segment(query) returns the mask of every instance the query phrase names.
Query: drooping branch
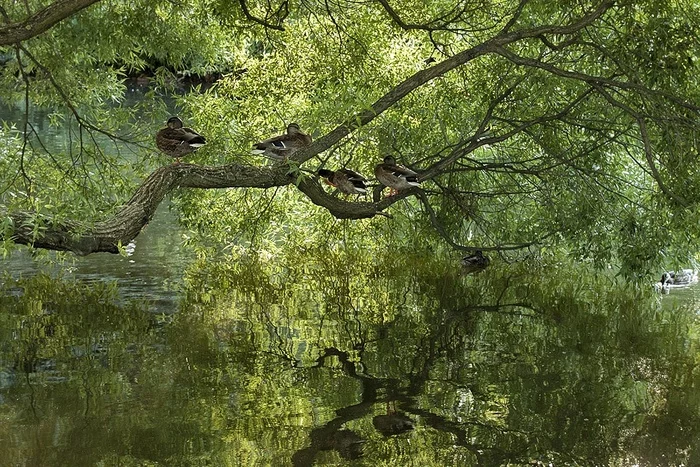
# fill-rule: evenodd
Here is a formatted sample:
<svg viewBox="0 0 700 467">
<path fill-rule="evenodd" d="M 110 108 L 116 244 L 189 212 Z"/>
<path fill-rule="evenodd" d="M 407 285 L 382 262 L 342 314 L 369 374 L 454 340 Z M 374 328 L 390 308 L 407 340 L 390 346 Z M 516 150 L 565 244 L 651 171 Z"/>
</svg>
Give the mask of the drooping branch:
<svg viewBox="0 0 700 467">
<path fill-rule="evenodd" d="M 5 217 L 10 219 L 13 227 L 5 233 L 13 242 L 50 250 L 69 251 L 82 255 L 98 252 L 118 253 L 120 245 L 126 245 L 136 237 L 153 216 L 158 206 L 167 194 L 179 187 L 207 189 L 226 188 L 269 188 L 294 184 L 294 178 L 288 174 L 288 166 L 259 167 L 235 164 L 220 166 L 204 166 L 189 164 L 174 164 L 159 168 L 144 181 L 131 198 L 114 216 L 90 226 L 76 221 L 56 221 L 48 217 L 28 212 L 5 213 Z M 322 188 L 316 179 L 307 177 L 298 182 L 298 188 L 315 204 L 323 207 L 338 219 L 352 219 L 371 218 L 411 193 L 407 192 L 397 196 L 387 198 L 377 203 L 345 201 L 329 194 Z"/>
<path fill-rule="evenodd" d="M 461 5 L 457 4 L 448 12 L 437 18 L 423 24 L 411 23 L 406 23 L 389 3 L 388 0 L 378 0 L 379 3 L 394 22 L 401 28 L 405 30 L 421 30 L 429 32 L 443 30 L 456 32 L 465 30 L 450 25 L 468 16 L 471 9 L 478 8 L 470 5 L 468 1 Z"/>
<path fill-rule="evenodd" d="M 73 15 L 79 11 L 101 0 L 58 0 L 43 9 L 33 14 L 22 21 L 0 25 L 0 46 L 16 44 L 36 36 L 44 32 L 59 22 Z"/>
<path fill-rule="evenodd" d="M 613 105 L 622 109 L 636 120 L 639 128 L 640 136 L 644 149 L 644 152 L 648 166 L 649 172 L 663 193 L 667 196 L 675 201 L 682 206 L 686 206 L 687 202 L 679 195 L 671 191 L 666 185 L 654 162 L 653 152 L 650 140 L 648 135 L 647 128 L 644 116 L 630 107 L 615 99 L 601 87 L 599 86 L 597 90 L 609 102 Z"/>
<path fill-rule="evenodd" d="M 642 84 L 628 80 L 627 81 L 595 75 L 587 74 L 583 72 L 564 69 L 543 61 L 518 55 L 502 46 L 498 46 L 493 51 L 515 64 L 543 70 L 550 74 L 568 79 L 585 82 L 592 86 L 604 86 L 616 89 L 626 90 L 664 99 L 692 112 L 699 112 L 700 108 L 697 104 L 688 100 L 664 91 L 652 89 Z"/>
<path fill-rule="evenodd" d="M 239 0 L 242 12 L 247 19 L 268 28 L 281 31 L 285 30 L 281 24 L 288 14 L 288 2 L 285 0 L 271 16 L 277 18 L 277 24 L 272 24 L 266 19 L 262 19 L 255 16 L 251 13 L 247 5 L 246 0 Z"/>
<path fill-rule="evenodd" d="M 541 239 L 526 243 L 511 245 L 501 245 L 489 247 L 483 246 L 467 246 L 457 243 L 452 237 L 441 223 L 435 211 L 432 207 L 426 193 L 422 191 L 417 191 L 417 197 L 421 202 L 430 219 L 431 223 L 440 236 L 451 246 L 455 249 L 466 252 L 474 252 L 478 250 L 485 251 L 496 251 L 517 250 L 530 247 L 539 243 L 556 232 L 547 233 Z"/>
</svg>

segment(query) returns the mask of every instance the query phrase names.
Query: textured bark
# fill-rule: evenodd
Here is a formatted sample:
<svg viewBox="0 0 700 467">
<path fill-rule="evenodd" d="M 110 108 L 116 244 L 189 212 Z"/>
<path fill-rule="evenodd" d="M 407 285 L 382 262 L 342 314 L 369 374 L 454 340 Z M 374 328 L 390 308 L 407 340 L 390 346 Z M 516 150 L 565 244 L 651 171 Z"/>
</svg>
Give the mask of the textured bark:
<svg viewBox="0 0 700 467">
<path fill-rule="evenodd" d="M 118 253 L 119 244 L 126 245 L 136 237 L 153 216 L 158 206 L 167 194 L 178 187 L 208 189 L 242 187 L 253 188 L 268 188 L 293 184 L 294 178 L 288 174 L 288 166 L 260 167 L 232 164 L 221 166 L 202 166 L 190 164 L 175 164 L 159 168 L 146 179 L 130 199 L 113 217 L 92 225 L 86 225 L 76 221 L 55 221 L 50 218 L 27 212 L 20 212 L 5 214 L 12 219 L 14 227 L 11 232 L 6 232 L 15 243 L 46 249 L 72 252 L 82 255 L 98 252 Z M 356 219 L 373 217 L 392 204 L 410 194 L 406 193 L 374 203 L 345 201 L 329 194 L 320 185 L 317 179 L 306 177 L 298 184 L 298 188 L 315 204 L 324 207 L 335 217 L 343 219 Z"/>
<path fill-rule="evenodd" d="M 43 9 L 33 14 L 23 21 L 19 22 L 0 25 L 0 46 L 9 45 L 21 42 L 36 36 L 44 32 L 62 20 L 93 4 L 100 0 L 58 0 Z"/>
</svg>

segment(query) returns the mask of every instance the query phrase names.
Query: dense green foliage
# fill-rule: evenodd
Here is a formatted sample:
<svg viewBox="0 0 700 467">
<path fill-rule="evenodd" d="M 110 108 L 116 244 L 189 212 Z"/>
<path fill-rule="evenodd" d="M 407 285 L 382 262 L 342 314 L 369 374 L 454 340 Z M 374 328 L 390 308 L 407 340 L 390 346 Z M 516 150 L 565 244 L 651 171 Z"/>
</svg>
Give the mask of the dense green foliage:
<svg viewBox="0 0 700 467">
<path fill-rule="evenodd" d="M 697 248 L 700 197 L 700 50 L 700 5 L 697 1 L 405 0 L 348 1 L 100 0 L 18 44 L 6 41 L 10 25 L 35 18 L 31 13 L 71 1 L 11 0 L 0 7 L 0 49 L 0 236 L 4 255 L 12 250 L 16 218 L 36 237 L 70 224 L 72 234 L 119 211 L 150 172 L 172 161 L 156 151 L 153 135 L 174 112 L 207 137 L 208 145 L 186 160 L 198 165 L 275 168 L 249 151 L 251 144 L 278 132 L 293 120 L 319 140 L 341 127 L 350 133 L 291 169 L 299 186 L 284 181 L 271 188 L 175 189 L 172 204 L 187 232 L 187 267 L 174 251 L 180 234 L 160 235 L 155 249 L 166 259 L 142 275 L 164 287 L 184 276 L 183 288 L 165 303 L 125 303 L 121 294 L 134 283 L 112 286 L 39 276 L 0 279 L 0 435 L 4 459 L 15 465 L 336 465 L 350 460 L 339 435 L 364 439 L 362 465 L 693 465 L 699 463 L 698 303 L 679 309 L 664 308 L 648 286 L 636 287 L 616 276 L 639 277 L 663 263 L 675 267 Z M 423 191 L 390 205 L 386 216 L 340 221 L 313 202 L 302 186 L 317 169 L 346 166 L 369 175 L 385 153 L 423 174 Z M 393 407 L 415 420 L 416 430 L 393 437 L 381 436 L 372 421 Z M 457 271 L 459 251 L 491 248 L 492 267 L 468 277 Z M 111 258 L 110 268 L 131 276 L 138 257 Z"/>
<path fill-rule="evenodd" d="M 699 149 L 700 55 L 697 42 L 700 6 L 691 0 L 599 3 L 595 1 L 553 2 L 547 0 L 435 2 L 238 2 L 228 1 L 148 2 L 101 1 L 26 42 L 0 49 L 0 98 L 11 106 L 49 106 L 51 121 L 65 141 L 59 148 L 47 141 L 56 137 L 24 122 L 6 122 L 0 141 L 1 203 L 7 210 L 26 209 L 61 218 L 98 219 L 125 201 L 143 176 L 164 159 L 154 150 L 153 135 L 173 108 L 168 96 L 177 95 L 175 109 L 210 142 L 190 160 L 199 164 L 266 163 L 248 153 L 251 143 L 278 132 L 290 121 L 298 121 L 318 138 L 365 109 L 418 72 L 475 47 L 474 57 L 420 86 L 333 147 L 303 165 L 306 170 L 347 166 L 369 175 L 381 156 L 388 153 L 426 175 L 426 200 L 399 203 L 390 209 L 399 219 L 378 218 L 346 227 L 349 236 L 370 235 L 387 244 L 405 243 L 412 234 L 443 237 L 437 244 L 508 249 L 519 253 L 557 246 L 577 258 L 591 258 L 600 266 L 614 265 L 631 277 L 665 261 L 687 260 L 686 251 L 698 241 Z M 211 242 L 247 244 L 282 240 L 290 232 L 303 231 L 293 244 L 323 237 L 335 222 L 290 185 L 276 190 L 189 190 L 177 194 L 183 222 Z M 138 104 L 128 101 L 126 76 L 152 76 L 150 90 Z M 3 7 L 6 22 L 20 21 L 48 1 L 32 0 Z M 190 77 L 219 78 L 213 86 L 178 92 L 177 83 Z M 509 35 L 505 45 L 494 40 Z"/>
</svg>

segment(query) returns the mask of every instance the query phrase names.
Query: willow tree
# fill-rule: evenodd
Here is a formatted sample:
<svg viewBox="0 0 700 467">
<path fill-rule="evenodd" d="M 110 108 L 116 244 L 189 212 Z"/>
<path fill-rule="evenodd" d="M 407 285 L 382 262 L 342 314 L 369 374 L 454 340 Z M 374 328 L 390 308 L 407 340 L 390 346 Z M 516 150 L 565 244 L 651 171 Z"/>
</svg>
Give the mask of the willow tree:
<svg viewBox="0 0 700 467">
<path fill-rule="evenodd" d="M 431 234 L 456 250 L 510 250 L 555 245 L 602 263 L 617 260 L 629 272 L 696 242 L 700 191 L 698 163 L 700 6 L 695 1 L 503 1 L 481 0 L 417 2 L 397 0 L 315 2 L 202 0 L 169 1 L 29 0 L 0 8 L 1 99 L 28 109 L 24 121 L 4 125 L 1 151 L 4 243 L 78 252 L 116 251 L 137 236 L 164 197 L 176 189 L 182 220 L 198 231 L 225 240 L 285 232 L 327 232 L 329 219 L 368 219 L 374 233 L 393 225 L 393 243 Z M 348 167 L 366 174 L 387 154 L 420 173 L 422 188 L 405 191 L 396 196 L 354 200 L 337 196 L 317 181 L 316 169 Z M 171 165 L 156 151 L 152 136 L 168 115 L 161 96 L 171 95 L 174 81 L 192 75 L 220 77 L 212 87 L 178 96 L 180 116 L 208 138 L 209 144 L 184 163 Z M 271 164 L 249 153 L 251 144 L 281 131 L 292 120 L 314 135 L 315 142 L 283 163 Z M 52 107 L 53 125 L 63 125 L 69 137 L 64 151 L 44 151 L 45 135 L 31 124 L 29 108 Z M 152 74 L 151 92 L 136 106 L 126 103 L 124 75 Z"/>
</svg>

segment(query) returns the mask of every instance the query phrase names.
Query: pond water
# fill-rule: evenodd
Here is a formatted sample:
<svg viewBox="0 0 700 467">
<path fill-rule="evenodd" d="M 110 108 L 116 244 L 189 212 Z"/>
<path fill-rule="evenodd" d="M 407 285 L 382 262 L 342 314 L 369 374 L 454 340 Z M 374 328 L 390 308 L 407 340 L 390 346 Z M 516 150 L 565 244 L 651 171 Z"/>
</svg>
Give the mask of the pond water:
<svg viewBox="0 0 700 467">
<path fill-rule="evenodd" d="M 133 256 L 95 255 L 69 262 L 65 273 L 21 253 L 2 263 L 7 274 L 0 290 L 0 466 L 260 466 L 356 465 L 383 466 L 617 465 L 621 466 L 700 465 L 700 381 L 697 313 L 700 288 L 677 290 L 662 298 L 647 288 L 636 288 L 574 264 L 495 264 L 477 275 L 463 275 L 455 261 L 421 254 L 366 253 L 331 244 L 318 251 L 273 252 L 237 251 L 201 259 L 180 246 L 182 235 L 166 205 L 138 239 Z"/>
<path fill-rule="evenodd" d="M 95 282 L 114 283 L 118 286 L 119 296 L 124 300 L 136 300 L 148 303 L 151 312 L 171 314 L 178 310 L 179 292 L 185 266 L 193 255 L 179 246 L 183 243 L 184 231 L 178 227 L 176 216 L 172 211 L 169 202 L 164 202 L 158 209 L 153 218 L 138 237 L 128 248 L 128 256 L 100 253 L 81 257 L 69 255 L 57 262 L 55 254 L 50 253 L 44 257 L 35 258 L 25 249 L 15 252 L 8 258 L 0 261 L 0 272 L 5 272 L 8 278 L 30 277 L 42 273 L 65 280 L 74 279 L 86 284 Z"/>
<path fill-rule="evenodd" d="M 118 291 L 93 280 L 58 280 L 39 275 L 6 285 L 0 298 L 0 417 L 0 440 L 6 465 L 465 465 L 697 465 L 700 403 L 695 311 L 683 308 L 665 309 L 653 295 L 633 289 L 610 290 L 610 279 L 581 278 L 533 283 L 521 268 L 495 266 L 476 276 L 465 276 L 435 264 L 401 275 L 394 268 L 373 270 L 374 278 L 356 276 L 350 263 L 337 272 L 309 259 L 302 264 L 271 264 L 263 257 L 250 254 L 219 262 L 191 263 L 176 296 L 176 313 L 164 317 L 150 300 L 125 304 Z M 107 261 L 104 276 L 115 277 Z M 116 277 L 117 288 L 130 281 Z"/>
</svg>

